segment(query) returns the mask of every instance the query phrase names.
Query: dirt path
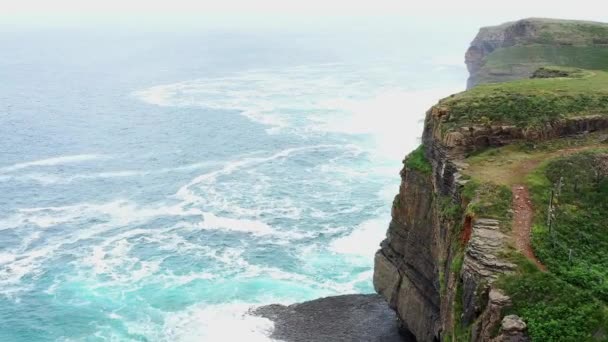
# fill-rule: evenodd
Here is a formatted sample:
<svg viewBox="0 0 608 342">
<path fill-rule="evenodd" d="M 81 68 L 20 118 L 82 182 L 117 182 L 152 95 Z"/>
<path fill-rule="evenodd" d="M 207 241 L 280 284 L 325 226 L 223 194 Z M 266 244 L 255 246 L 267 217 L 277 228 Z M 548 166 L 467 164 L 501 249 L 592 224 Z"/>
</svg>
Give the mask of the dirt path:
<svg viewBox="0 0 608 342">
<path fill-rule="evenodd" d="M 471 176 L 478 179 L 491 181 L 500 184 L 509 185 L 524 183 L 526 176 L 540 165 L 544 160 L 566 156 L 576 153 L 604 146 L 606 145 L 593 144 L 590 145 L 566 148 L 560 150 L 549 152 L 526 153 L 522 152 L 505 153 L 496 157 L 489 158 L 481 162 L 472 164 L 467 168 L 466 173 Z"/>
<path fill-rule="evenodd" d="M 525 184 L 526 176 L 537 168 L 543 161 L 553 158 L 567 156 L 578 152 L 607 146 L 603 144 L 593 143 L 587 145 L 564 148 L 553 151 L 540 151 L 533 153 L 527 153 L 519 151 L 510 151 L 471 163 L 466 170 L 466 174 L 477 179 L 510 186 L 513 194 L 512 208 L 514 212 L 513 227 L 513 237 L 516 248 L 543 271 L 547 268 L 537 259 L 531 245 L 531 230 L 534 213 L 530 195 Z"/>
<path fill-rule="evenodd" d="M 537 259 L 531 245 L 531 230 L 533 219 L 533 209 L 528 189 L 522 184 L 512 186 L 514 219 L 513 220 L 513 234 L 516 248 L 530 260 L 536 264 L 542 271 L 546 271 L 546 267 Z"/>
</svg>

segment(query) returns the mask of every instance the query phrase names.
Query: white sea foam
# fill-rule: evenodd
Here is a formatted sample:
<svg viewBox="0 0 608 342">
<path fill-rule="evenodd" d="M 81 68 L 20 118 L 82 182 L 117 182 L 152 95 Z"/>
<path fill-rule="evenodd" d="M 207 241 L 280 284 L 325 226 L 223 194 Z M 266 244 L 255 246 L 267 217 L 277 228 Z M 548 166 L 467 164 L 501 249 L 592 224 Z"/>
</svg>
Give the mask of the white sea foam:
<svg viewBox="0 0 608 342">
<path fill-rule="evenodd" d="M 378 244 L 383 238 L 386 231 L 387 224 L 386 219 L 384 217 L 365 221 L 357 226 L 350 234 L 332 241 L 329 248 L 336 253 L 347 254 L 351 254 L 366 257 L 371 259 L 378 248 Z"/>
<path fill-rule="evenodd" d="M 199 223 L 189 224 L 183 223 L 180 228 L 193 229 L 212 229 L 251 233 L 255 235 L 272 235 L 277 243 L 310 236 L 302 232 L 293 231 L 283 232 L 275 231 L 272 227 L 260 220 L 224 217 L 195 208 L 189 207 L 187 202 L 180 202 L 170 205 L 141 206 L 127 200 L 119 199 L 105 203 L 84 203 L 68 206 L 27 208 L 21 209 L 12 216 L 0 222 L 3 229 L 17 228 L 26 224 L 33 224 L 43 229 L 62 224 L 95 218 L 105 218 L 104 223 L 95 224 L 83 229 L 75 230 L 49 240 L 42 246 L 32 249 L 28 248 L 30 242 L 34 240 L 40 235 L 40 231 L 35 231 L 21 241 L 23 245 L 18 248 L 23 251 L 17 260 L 16 256 L 1 255 L 0 262 L 9 265 L 0 270 L 0 284 L 17 284 L 24 275 L 38 273 L 42 264 L 61 250 L 62 246 L 91 238 L 113 228 L 146 222 L 156 217 L 170 217 L 193 216 L 202 218 Z M 97 244 L 83 260 L 83 265 L 91 267 L 95 274 L 107 274 L 113 281 L 126 282 L 135 278 L 142 279 L 156 272 L 159 266 L 158 262 L 141 262 L 137 259 L 129 257 L 130 243 L 126 240 L 137 235 L 147 236 L 160 235 L 178 227 L 167 227 L 160 230 L 132 229 L 105 239 L 101 244 Z M 174 243 L 175 248 L 191 245 L 183 240 Z M 124 265 L 137 265 L 129 268 L 129 272 L 124 272 Z M 230 256 L 225 261 L 234 262 L 234 257 Z M 198 245 L 191 248 L 200 249 Z M 169 242 L 171 239 L 159 242 Z"/>
<path fill-rule="evenodd" d="M 354 134 L 370 134 L 374 136 L 379 150 L 391 157 L 417 144 L 421 123 L 416 122 L 424 117 L 425 111 L 439 99 L 448 94 L 463 90 L 460 86 L 446 87 L 423 90 L 408 90 L 400 87 L 393 70 L 394 65 L 380 63 L 374 68 L 365 70 L 353 65 L 310 65 L 287 68 L 250 70 L 224 77 L 201 79 L 151 87 L 132 93 L 141 100 L 158 106 L 198 106 L 216 109 L 235 109 L 251 120 L 271 127 L 267 131 L 273 134 L 289 127 L 289 132 L 301 135 L 308 135 L 317 131 L 327 131 Z M 442 66 L 454 64 L 453 58 L 449 56 L 431 62 Z M 299 113 L 303 108 L 308 113 L 304 116 Z M 305 99 L 305 103 L 297 102 Z"/>
<path fill-rule="evenodd" d="M 256 235 L 267 235 L 273 233 L 273 229 L 265 223 L 260 221 L 244 219 L 236 219 L 223 217 L 219 217 L 211 213 L 205 213 L 203 222 L 199 225 L 202 229 L 221 229 L 244 232 L 250 232 Z"/>
<path fill-rule="evenodd" d="M 220 169 L 200 175 L 193 179 L 187 184 L 181 187 L 174 196 L 189 204 L 199 202 L 202 198 L 194 193 L 191 188 L 201 184 L 209 184 L 215 182 L 219 176 L 231 174 L 232 173 L 243 168 L 288 157 L 295 153 L 314 150 L 333 149 L 351 149 L 356 147 L 352 145 L 345 145 L 323 144 L 321 145 L 317 145 L 292 148 L 286 149 L 265 157 L 248 157 L 228 162 Z"/>
<path fill-rule="evenodd" d="M 2 264 L 10 262 L 14 260 L 15 260 L 15 255 L 10 253 L 2 252 L 0 252 L 0 264 Z"/>
<path fill-rule="evenodd" d="M 32 172 L 20 174 L 14 174 L 0 175 L 0 182 L 5 181 L 36 182 L 42 185 L 67 184 L 78 181 L 85 180 L 107 179 L 118 178 L 145 177 L 151 175 L 163 174 L 177 172 L 195 170 L 217 164 L 217 162 L 210 162 L 206 161 L 167 168 L 163 168 L 151 170 L 122 170 L 79 174 L 63 175 L 48 173 Z"/>
<path fill-rule="evenodd" d="M 195 208 L 185 209 L 180 204 L 149 206 L 140 206 L 130 201 L 123 199 L 118 199 L 108 202 L 99 204 L 95 203 L 84 203 L 72 205 L 56 207 L 48 207 L 26 208 L 19 209 L 15 214 L 4 220 L 0 221 L 0 227 L 5 229 L 18 227 L 28 223 L 34 224 L 41 228 L 46 228 L 60 224 L 70 222 L 78 219 L 106 217 L 110 218 L 110 224 L 118 226 L 125 225 L 135 222 L 144 222 L 155 217 L 166 216 L 177 216 L 202 215 L 201 211 Z"/>
<path fill-rule="evenodd" d="M 239 76 L 196 80 L 156 86 L 134 92 L 133 95 L 145 102 L 160 106 L 199 106 L 221 110 L 239 110 L 241 114 L 254 121 L 262 124 L 277 127 L 283 127 L 288 125 L 287 121 L 277 113 L 276 104 L 268 98 L 275 91 L 280 91 L 279 80 L 269 74 L 250 72 Z M 264 91 L 259 91 L 251 88 L 249 82 L 265 82 Z"/>
<path fill-rule="evenodd" d="M 192 282 L 198 280 L 210 280 L 217 279 L 219 275 L 207 272 L 203 272 L 201 273 L 191 273 L 183 275 L 169 274 L 160 274 L 155 276 L 155 280 L 159 281 L 166 288 L 176 287 L 184 285 Z"/>
<path fill-rule="evenodd" d="M 29 238 L 24 239 L 21 246 L 17 248 L 21 252 L 12 261 L 5 264 L 0 270 L 0 287 L 18 284 L 25 275 L 34 275 L 40 273 L 44 262 L 54 257 L 61 252 L 63 246 L 94 237 L 111 229 L 141 222 L 145 222 L 155 217 L 166 216 L 201 215 L 200 209 L 184 209 L 178 205 L 151 207 L 141 207 L 126 200 L 118 200 L 101 204 L 84 203 L 76 205 L 59 207 L 48 207 L 21 209 L 17 214 L 4 222 L 9 226 L 18 227 L 26 223 L 32 223 L 43 228 L 79 219 L 107 217 L 107 222 L 92 225 L 84 229 L 68 230 L 63 234 L 47 241 L 44 245 L 31 249 L 28 245 Z M 127 281 L 131 275 L 127 273 L 119 274 L 118 267 L 128 261 L 132 262 L 134 275 L 140 279 L 155 272 L 159 266 L 155 262 L 137 263 L 138 260 L 126 258 L 128 244 L 126 238 L 139 234 L 150 233 L 146 230 L 132 229 L 121 235 L 115 236 L 96 248 L 89 257 L 85 260 L 85 264 L 92 266 L 96 273 L 107 273 L 116 275 L 116 279 Z M 104 247 L 111 243 L 115 246 L 111 252 L 105 251 Z M 34 231 L 34 235 L 41 234 Z"/>
<path fill-rule="evenodd" d="M 50 166 L 84 162 L 94 160 L 110 158 L 106 155 L 92 154 L 82 154 L 80 155 L 72 155 L 56 157 L 32 161 L 28 162 L 18 163 L 13 165 L 0 168 L 0 172 L 4 173 L 11 172 L 31 167 L 38 166 Z"/>
<path fill-rule="evenodd" d="M 342 98 L 330 99 L 324 102 L 322 106 L 346 114 L 340 115 L 325 115 L 317 117 L 317 124 L 316 129 L 327 131 L 355 134 L 368 134 L 372 136 L 374 141 L 373 152 L 381 154 L 391 160 L 401 160 L 405 151 L 414 149 L 419 143 L 419 139 L 423 124 L 424 114 L 426 110 L 447 94 L 455 93 L 461 89 L 458 87 L 444 87 L 424 90 L 409 91 L 397 88 L 385 89 L 373 97 L 360 99 Z"/>
<path fill-rule="evenodd" d="M 382 199 L 384 204 L 385 203 L 392 203 L 396 194 L 398 193 L 399 189 L 399 183 L 395 182 L 394 184 L 388 184 L 383 187 L 378 193 L 378 197 Z"/>
<path fill-rule="evenodd" d="M 115 313 L 116 312 L 112 312 L 108 314 L 108 318 L 116 320 L 121 320 L 124 318 L 120 315 Z"/>
<path fill-rule="evenodd" d="M 270 133 L 276 133 L 279 129 L 288 127 L 300 130 L 295 123 L 301 122 L 302 117 L 292 112 L 305 108 L 310 111 L 319 111 L 325 109 L 318 105 L 320 99 L 326 98 L 328 93 L 346 93 L 350 95 L 364 93 L 359 84 L 349 79 L 350 73 L 335 73 L 327 72 L 339 66 L 333 65 L 309 65 L 300 67 L 250 70 L 223 77 L 199 79 L 171 84 L 154 86 L 149 88 L 134 92 L 133 95 L 148 103 L 161 106 L 199 106 L 208 108 L 224 110 L 228 109 L 240 111 L 242 115 L 254 121 L 272 127 L 266 131 Z M 306 99 L 306 105 L 298 105 L 298 99 Z"/>
<path fill-rule="evenodd" d="M 212 342 L 231 341 L 247 341 L 258 342 L 275 341 L 268 336 L 273 332 L 274 325 L 272 321 L 249 313 L 252 308 L 253 304 L 239 302 L 216 305 L 194 305 L 182 311 L 168 314 L 165 320 L 163 331 L 163 340 L 171 341 L 188 342 L 208 341 Z"/>
</svg>

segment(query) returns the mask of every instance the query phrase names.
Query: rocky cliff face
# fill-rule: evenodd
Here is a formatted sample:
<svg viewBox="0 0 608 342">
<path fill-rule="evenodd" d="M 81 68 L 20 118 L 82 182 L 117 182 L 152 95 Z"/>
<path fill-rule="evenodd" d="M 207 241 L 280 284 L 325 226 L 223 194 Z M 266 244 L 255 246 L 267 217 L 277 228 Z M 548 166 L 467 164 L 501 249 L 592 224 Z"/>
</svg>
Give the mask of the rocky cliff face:
<svg viewBox="0 0 608 342">
<path fill-rule="evenodd" d="M 506 247 L 507 238 L 501 231 L 499 221 L 466 216 L 463 209 L 468 205 L 462 195 L 462 187 L 466 181 L 460 179 L 460 169 L 464 166 L 459 162 L 462 149 L 473 147 L 458 145 L 451 146 L 436 137 L 440 123 L 433 108 L 427 115 L 424 136 L 425 155 L 432 167 L 431 173 L 405 166 L 401 173 L 402 179 L 400 190 L 393 203 L 392 218 L 387 235 L 375 257 L 374 284 L 376 291 L 384 297 L 399 316 L 403 328 L 414 334 L 419 341 L 438 341 L 453 332 L 456 325 L 468 326 L 477 321 L 479 333 L 474 336 L 474 340 L 486 341 L 485 331 L 496 329 L 502 308 L 508 304 L 508 300 L 488 302 L 492 282 L 499 275 L 512 269 L 513 265 L 500 259 L 500 254 Z M 483 315 L 488 319 L 478 320 L 486 307 L 492 312 Z"/>
<path fill-rule="evenodd" d="M 465 62 L 470 75 L 467 84 L 467 88 L 472 87 L 480 82 L 481 74 L 488 71 L 483 70 L 485 58 L 497 49 L 507 47 L 514 46 L 517 42 L 528 41 L 532 39 L 536 34 L 535 24 L 528 20 L 522 20 L 517 22 L 504 24 L 499 26 L 482 28 L 471 44 L 465 55 Z M 516 73 L 498 73 L 494 74 L 498 82 L 521 77 L 527 70 L 520 70 Z"/>
<path fill-rule="evenodd" d="M 458 341 L 527 341 L 526 326 L 522 319 L 514 315 L 504 316 L 511 303 L 509 298 L 493 285 L 499 276 L 513 271 L 517 267 L 506 259 L 510 238 L 505 232 L 509 230 L 501 220 L 469 215 L 467 208 L 477 200 L 465 198 L 463 193 L 466 181 L 460 174 L 467 166 L 463 159 L 467 154 L 484 148 L 501 146 L 521 141 L 535 141 L 608 129 L 608 119 L 604 116 L 573 117 L 532 129 L 509 126 L 479 126 L 463 127 L 446 131 L 442 127 L 447 114 L 439 107 L 433 107 L 427 114 L 423 137 L 424 155 L 432 171 L 410 166 L 406 159 L 401 175 L 400 190 L 393 203 L 392 218 L 386 237 L 375 257 L 374 280 L 375 289 L 397 313 L 403 329 L 415 335 L 418 341 L 443 341 L 445 337 Z M 464 335 L 457 335 L 459 329 L 465 329 Z"/>
<path fill-rule="evenodd" d="M 387 233 L 387 238 L 382 244 L 382 248 L 375 256 L 374 284 L 377 291 L 385 297 L 391 307 L 397 311 L 405 329 L 412 332 L 419 340 L 432 341 L 442 331 L 440 312 L 441 301 L 439 280 L 437 276 L 438 263 L 446 249 L 442 237 L 445 233 L 439 223 L 433 199 L 434 194 L 432 181 L 428 175 L 407 168 L 402 171 L 402 181 L 399 193 L 395 199 L 392 209 L 393 218 Z"/>
</svg>

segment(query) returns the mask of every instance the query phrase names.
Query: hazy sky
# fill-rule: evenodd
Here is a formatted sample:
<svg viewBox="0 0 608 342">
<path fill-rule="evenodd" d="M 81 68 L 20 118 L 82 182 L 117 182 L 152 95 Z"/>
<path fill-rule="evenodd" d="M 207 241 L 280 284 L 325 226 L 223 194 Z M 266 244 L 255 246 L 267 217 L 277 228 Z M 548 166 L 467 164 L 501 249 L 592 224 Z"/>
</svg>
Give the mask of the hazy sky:
<svg viewBox="0 0 608 342">
<path fill-rule="evenodd" d="M 395 0 L 193 0 L 0 0 L 0 26 L 48 26 L 65 25 L 69 26 L 126 23 L 131 23 L 135 20 L 148 25 L 240 26 L 282 26 L 290 23 L 294 25 L 349 17 L 354 20 L 363 17 L 391 17 L 425 22 L 429 25 L 453 25 L 473 26 L 490 25 L 509 20 L 527 17 L 552 17 L 608 21 L 608 6 L 602 0 L 513 0 L 505 1 L 463 0 L 441 1 L 424 0 L 418 1 Z"/>
</svg>

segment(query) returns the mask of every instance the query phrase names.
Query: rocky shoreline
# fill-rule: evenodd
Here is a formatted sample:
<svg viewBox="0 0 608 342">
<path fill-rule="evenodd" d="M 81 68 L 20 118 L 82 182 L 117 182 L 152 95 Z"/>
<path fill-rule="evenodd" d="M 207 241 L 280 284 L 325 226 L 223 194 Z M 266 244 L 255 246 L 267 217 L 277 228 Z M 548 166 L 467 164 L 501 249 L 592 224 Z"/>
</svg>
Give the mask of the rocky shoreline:
<svg viewBox="0 0 608 342">
<path fill-rule="evenodd" d="M 288 342 L 323 342 L 334 341 L 365 342 L 412 342 L 417 340 L 401 330 L 395 313 L 380 295 L 370 294 L 355 294 L 322 298 L 287 306 L 276 304 L 261 307 L 254 310 L 252 314 L 272 320 L 275 326 L 271 338 Z"/>
</svg>

